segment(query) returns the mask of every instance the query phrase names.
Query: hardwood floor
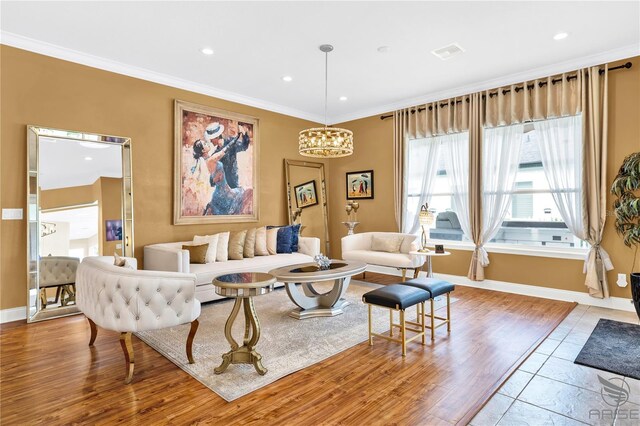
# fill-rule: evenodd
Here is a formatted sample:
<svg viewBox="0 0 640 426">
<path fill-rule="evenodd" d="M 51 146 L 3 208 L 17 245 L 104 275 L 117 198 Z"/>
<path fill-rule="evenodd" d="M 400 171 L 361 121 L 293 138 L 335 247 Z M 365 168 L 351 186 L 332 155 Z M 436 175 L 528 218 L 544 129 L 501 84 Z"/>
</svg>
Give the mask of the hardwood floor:
<svg viewBox="0 0 640 426">
<path fill-rule="evenodd" d="M 458 300 L 452 307 L 452 333 L 448 337 L 444 329 L 439 329 L 434 343 L 408 345 L 406 358 L 400 357 L 398 345 L 376 339 L 372 348 L 365 342 L 230 403 L 226 402 L 138 339 L 134 338 L 136 369 L 132 384 L 124 385 L 125 365 L 117 333 L 100 330 L 94 348 L 87 347 L 90 335 L 89 325 L 83 316 L 68 317 L 29 325 L 19 322 L 2 325 L 0 333 L 1 366 L 0 371 L 0 424 L 110 424 L 114 423 L 167 424 L 380 424 L 466 424 L 500 385 L 573 308 L 574 304 L 458 286 L 453 294 Z M 367 273 L 367 282 L 388 278 Z"/>
</svg>

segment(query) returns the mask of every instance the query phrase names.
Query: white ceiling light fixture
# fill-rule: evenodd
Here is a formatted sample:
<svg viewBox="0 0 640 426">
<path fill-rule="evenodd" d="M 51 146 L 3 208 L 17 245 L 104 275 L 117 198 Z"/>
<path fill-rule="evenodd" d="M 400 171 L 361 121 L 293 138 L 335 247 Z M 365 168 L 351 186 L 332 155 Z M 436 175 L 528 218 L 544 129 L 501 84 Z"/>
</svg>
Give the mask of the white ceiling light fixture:
<svg viewBox="0 0 640 426">
<path fill-rule="evenodd" d="M 87 156 L 83 158 L 85 159 L 83 160 L 89 161 L 93 160 L 93 158 L 89 156 Z"/>
<path fill-rule="evenodd" d="M 347 101 L 349 99 L 345 96 L 340 96 L 339 100 L 345 102 L 343 101 Z"/>
<path fill-rule="evenodd" d="M 442 60 L 447 60 L 466 51 L 457 43 L 453 43 L 451 44 L 431 51 L 431 53 L 437 57 Z"/>
<path fill-rule="evenodd" d="M 214 50 L 213 49 L 208 47 L 205 47 L 201 49 L 201 53 L 205 55 L 212 55 L 214 54 Z"/>
<path fill-rule="evenodd" d="M 320 128 L 311 128 L 303 130 L 299 134 L 299 153 L 304 156 L 322 158 L 335 158 L 348 156 L 353 154 L 353 132 L 341 128 L 329 127 L 327 123 L 328 74 L 328 53 L 333 50 L 333 46 L 326 44 L 318 47 L 325 55 L 325 109 L 324 120 L 325 126 Z"/>
<path fill-rule="evenodd" d="M 291 76 L 287 75 L 286 75 L 282 77 L 282 80 L 285 82 L 290 82 L 294 79 Z"/>
<path fill-rule="evenodd" d="M 559 32 L 553 36 L 553 39 L 557 41 L 562 40 L 567 38 L 569 34 L 566 32 Z"/>
<path fill-rule="evenodd" d="M 381 46 L 377 48 L 377 51 L 380 53 L 388 53 L 390 51 L 390 47 L 388 46 Z"/>
</svg>

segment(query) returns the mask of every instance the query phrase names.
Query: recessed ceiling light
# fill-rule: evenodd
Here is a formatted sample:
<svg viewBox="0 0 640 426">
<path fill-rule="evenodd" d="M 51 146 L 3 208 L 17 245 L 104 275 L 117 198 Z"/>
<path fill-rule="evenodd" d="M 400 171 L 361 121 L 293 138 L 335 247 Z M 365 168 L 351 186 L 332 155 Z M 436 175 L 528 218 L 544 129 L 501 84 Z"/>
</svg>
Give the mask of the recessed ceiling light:
<svg viewBox="0 0 640 426">
<path fill-rule="evenodd" d="M 380 53 L 386 53 L 390 51 L 390 47 L 388 46 L 381 46 L 377 48 L 377 51 Z"/>
<path fill-rule="evenodd" d="M 345 96 L 340 96 L 339 99 L 341 101 L 347 101 L 348 98 Z"/>
<path fill-rule="evenodd" d="M 293 80 L 291 76 L 290 76 L 287 75 L 282 77 L 282 80 L 286 82 L 291 82 Z"/>
<path fill-rule="evenodd" d="M 93 158 L 89 156 L 87 156 L 83 158 L 85 159 L 83 160 L 89 161 L 93 160 Z"/>
<path fill-rule="evenodd" d="M 560 32 L 556 34 L 553 37 L 554 40 L 559 41 L 557 40 L 562 40 L 568 37 L 568 33 L 564 32 Z"/>
<path fill-rule="evenodd" d="M 205 55 L 212 55 L 214 54 L 214 50 L 210 48 L 206 47 L 201 49 L 201 53 Z"/>
</svg>

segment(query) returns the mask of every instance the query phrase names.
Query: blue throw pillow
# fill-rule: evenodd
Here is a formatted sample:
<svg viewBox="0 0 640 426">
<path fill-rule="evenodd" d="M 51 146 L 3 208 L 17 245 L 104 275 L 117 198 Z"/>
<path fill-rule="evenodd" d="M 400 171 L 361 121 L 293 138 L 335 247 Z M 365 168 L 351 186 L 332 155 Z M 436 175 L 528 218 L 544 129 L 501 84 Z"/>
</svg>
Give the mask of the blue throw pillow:
<svg viewBox="0 0 640 426">
<path fill-rule="evenodd" d="M 277 238 L 276 253 L 285 253 L 289 254 L 292 253 L 292 247 L 293 233 L 291 228 L 287 226 L 288 227 L 280 227 L 277 232 Z"/>
</svg>

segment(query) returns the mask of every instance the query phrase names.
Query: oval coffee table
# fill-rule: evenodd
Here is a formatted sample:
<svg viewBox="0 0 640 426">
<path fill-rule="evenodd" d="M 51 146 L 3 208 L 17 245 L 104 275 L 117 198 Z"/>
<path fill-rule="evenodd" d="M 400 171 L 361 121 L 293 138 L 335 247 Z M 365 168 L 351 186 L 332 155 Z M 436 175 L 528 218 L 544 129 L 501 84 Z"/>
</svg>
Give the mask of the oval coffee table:
<svg viewBox="0 0 640 426">
<path fill-rule="evenodd" d="M 289 314 L 292 318 L 301 319 L 319 317 L 335 316 L 343 313 L 343 309 L 350 304 L 343 296 L 346 292 L 352 276 L 364 272 L 367 266 L 364 262 L 337 260 L 333 260 L 329 270 L 320 270 L 315 262 L 286 266 L 269 271 L 270 274 L 275 276 L 277 281 L 285 284 L 286 290 L 290 298 L 299 308 L 293 310 Z M 333 286 L 331 290 L 325 293 L 320 293 L 314 288 L 313 283 L 333 281 Z M 296 284 L 301 284 L 299 288 Z"/>
<path fill-rule="evenodd" d="M 269 293 L 273 290 L 276 279 L 271 274 L 248 272 L 222 275 L 214 278 L 213 283 L 216 293 L 224 297 L 235 298 L 235 302 L 230 315 L 225 324 L 225 336 L 231 346 L 231 350 L 222 355 L 223 361 L 221 365 L 213 370 L 216 375 L 224 372 L 230 364 L 253 364 L 257 372 L 261 375 L 267 374 L 267 369 L 261 364 L 262 356 L 254 350 L 260 337 L 260 325 L 253 302 L 253 297 Z M 232 335 L 232 327 L 242 304 L 244 309 L 245 327 L 243 345 L 239 346 Z"/>
</svg>

